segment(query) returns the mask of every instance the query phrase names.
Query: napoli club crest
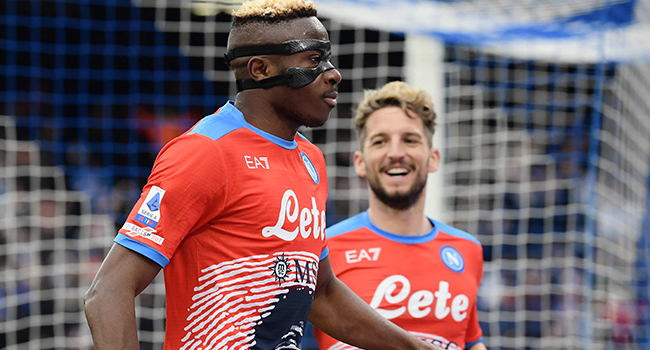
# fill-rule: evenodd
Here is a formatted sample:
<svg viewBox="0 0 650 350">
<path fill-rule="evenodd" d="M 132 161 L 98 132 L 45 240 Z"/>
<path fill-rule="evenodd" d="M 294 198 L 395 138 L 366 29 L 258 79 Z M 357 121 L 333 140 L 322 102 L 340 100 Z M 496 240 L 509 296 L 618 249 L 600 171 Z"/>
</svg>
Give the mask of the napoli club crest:
<svg viewBox="0 0 650 350">
<path fill-rule="evenodd" d="M 465 267 L 464 260 L 460 252 L 454 248 L 450 246 L 444 246 L 440 251 L 440 256 L 444 264 L 451 270 L 457 273 L 463 272 Z"/>
<path fill-rule="evenodd" d="M 319 184 L 319 176 L 317 172 L 315 167 L 307 155 L 303 152 L 301 152 L 300 156 L 310 176 L 314 182 L 315 184 Z"/>
</svg>

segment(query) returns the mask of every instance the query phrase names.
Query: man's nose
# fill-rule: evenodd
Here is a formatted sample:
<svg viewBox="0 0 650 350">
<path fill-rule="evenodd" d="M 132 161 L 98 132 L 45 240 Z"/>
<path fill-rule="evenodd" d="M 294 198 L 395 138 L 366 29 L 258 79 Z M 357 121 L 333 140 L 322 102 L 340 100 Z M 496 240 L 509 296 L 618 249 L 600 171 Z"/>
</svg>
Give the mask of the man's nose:
<svg viewBox="0 0 650 350">
<path fill-rule="evenodd" d="M 400 159 L 404 157 L 405 156 L 404 147 L 403 143 L 399 141 L 401 140 L 396 139 L 395 140 L 391 140 L 389 143 L 388 156 L 392 159 Z"/>
<path fill-rule="evenodd" d="M 339 71 L 335 68 L 323 72 L 323 76 L 327 83 L 331 84 L 332 85 L 336 85 L 340 83 L 342 79 L 342 77 Z"/>
</svg>

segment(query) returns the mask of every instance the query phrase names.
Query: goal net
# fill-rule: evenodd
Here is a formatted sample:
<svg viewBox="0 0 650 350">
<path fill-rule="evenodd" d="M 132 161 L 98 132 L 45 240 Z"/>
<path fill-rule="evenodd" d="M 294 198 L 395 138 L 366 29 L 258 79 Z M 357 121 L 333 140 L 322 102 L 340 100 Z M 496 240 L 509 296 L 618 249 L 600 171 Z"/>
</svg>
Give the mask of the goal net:
<svg viewBox="0 0 650 350">
<path fill-rule="evenodd" d="M 114 230 L 113 222 L 107 216 L 93 214 L 90 209 L 89 198 L 84 192 L 66 191 L 63 171 L 59 168 L 41 164 L 41 150 L 35 142 L 17 140 L 15 124 L 12 118 L 0 116 L 0 272 L 0 347 L 8 349 L 60 349 L 89 348 L 89 340 L 81 299 L 106 251 Z"/>
<path fill-rule="evenodd" d="M 610 31 L 567 38 L 578 44 L 557 46 L 554 38 L 536 44 L 512 35 L 499 42 L 469 40 L 468 22 L 486 26 L 485 13 L 500 21 L 515 9 L 529 9 L 519 18 L 529 20 L 537 2 L 433 1 L 394 5 L 394 1 L 338 2 L 323 0 L 316 4 L 332 40 L 333 63 L 342 74 L 337 107 L 324 127 L 300 130 L 325 153 L 329 180 L 328 225 L 365 210 L 368 204 L 366 185 L 354 172 L 351 155 L 358 148 L 351 113 L 366 89 L 376 88 L 390 81 L 431 82 L 439 118 L 435 141 L 440 147 L 444 164 L 437 175 L 440 186 L 428 190 L 441 204 L 430 214 L 476 236 L 484 246 L 485 274 L 479 292 L 479 316 L 488 349 L 643 349 L 648 345 L 650 226 L 642 227 L 642 219 L 650 217 L 647 207 L 650 151 L 650 66 L 644 56 L 644 33 L 631 26 L 627 41 L 638 38 L 637 45 L 623 45 Z M 234 80 L 223 59 L 230 21 L 228 1 L 213 2 L 172 0 L 62 1 L 9 1 L 0 5 L 0 116 L 0 167 L 0 349 L 90 349 L 92 342 L 83 314 L 82 297 L 147 178 L 154 158 L 164 143 L 235 96 Z M 164 288 L 161 274 L 136 300 L 141 349 L 161 349 L 164 335 Z M 599 2 L 542 1 L 536 18 L 543 23 L 550 17 L 598 7 Z M 439 57 L 410 40 L 414 34 L 441 38 Z M 650 22 L 647 0 L 607 2 L 618 8 L 636 7 L 644 9 L 635 22 Z M 303 348 L 314 348 L 313 339 L 308 336 Z M 614 32 L 625 25 L 611 22 Z M 445 28 L 429 28 L 430 23 L 438 23 Z M 616 42 L 624 49 L 612 53 Z"/>
<path fill-rule="evenodd" d="M 638 328 L 647 309 L 647 299 L 632 288 L 635 281 L 635 263 L 647 257 L 647 252 L 636 251 L 642 230 L 648 179 L 650 104 L 645 96 L 650 93 L 649 65 L 569 64 L 525 61 L 486 54 L 466 47 L 449 48 L 446 76 L 448 80 L 445 149 L 446 159 L 444 196 L 448 205 L 448 218 L 451 224 L 476 235 L 484 246 L 485 272 L 479 294 L 480 315 L 488 348 L 523 349 L 571 349 L 594 348 L 641 349 L 642 328 Z"/>
</svg>

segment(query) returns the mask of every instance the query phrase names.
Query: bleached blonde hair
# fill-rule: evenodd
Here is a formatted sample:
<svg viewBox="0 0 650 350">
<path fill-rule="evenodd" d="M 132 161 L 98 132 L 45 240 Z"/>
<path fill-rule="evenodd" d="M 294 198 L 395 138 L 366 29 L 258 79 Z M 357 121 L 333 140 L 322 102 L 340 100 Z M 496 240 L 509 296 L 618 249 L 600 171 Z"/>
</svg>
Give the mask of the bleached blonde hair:
<svg viewBox="0 0 650 350">
<path fill-rule="evenodd" d="M 235 27 L 250 22 L 273 23 L 299 18 L 313 17 L 317 16 L 317 11 L 313 1 L 299 0 L 252 0 L 244 2 L 240 8 L 232 13 L 232 26 Z"/>
<path fill-rule="evenodd" d="M 430 147 L 432 146 L 432 138 L 435 131 L 435 120 L 436 116 L 433 107 L 433 103 L 430 95 L 422 89 L 417 88 L 413 88 L 404 82 L 398 81 L 394 81 L 383 86 L 382 88 L 374 90 L 366 90 L 364 93 L 364 99 L 359 103 L 354 119 L 358 140 L 362 150 L 366 135 L 366 131 L 365 127 L 368 119 L 372 113 L 380 109 L 393 106 L 401 108 L 408 115 L 412 117 L 408 112 L 410 111 L 423 121 L 424 131 Z"/>
</svg>

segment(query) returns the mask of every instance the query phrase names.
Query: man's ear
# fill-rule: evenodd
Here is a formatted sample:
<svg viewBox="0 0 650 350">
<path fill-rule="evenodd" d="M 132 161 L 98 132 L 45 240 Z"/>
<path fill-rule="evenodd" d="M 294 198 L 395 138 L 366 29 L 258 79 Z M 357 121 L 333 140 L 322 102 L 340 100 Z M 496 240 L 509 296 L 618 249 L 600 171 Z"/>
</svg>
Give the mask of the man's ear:
<svg viewBox="0 0 650 350">
<path fill-rule="evenodd" d="M 439 167 L 440 157 L 439 150 L 434 147 L 431 149 L 431 153 L 429 161 L 429 168 L 427 172 L 432 173 L 437 171 Z"/>
<path fill-rule="evenodd" d="M 248 72 L 251 78 L 256 81 L 260 81 L 269 77 L 272 76 L 270 72 L 271 63 L 269 59 L 265 57 L 255 56 L 248 61 L 247 66 Z"/>
<path fill-rule="evenodd" d="M 353 160 L 356 173 L 357 173 L 359 177 L 365 178 L 367 174 L 366 171 L 366 167 L 364 162 L 363 155 L 361 151 L 355 151 Z"/>
</svg>

